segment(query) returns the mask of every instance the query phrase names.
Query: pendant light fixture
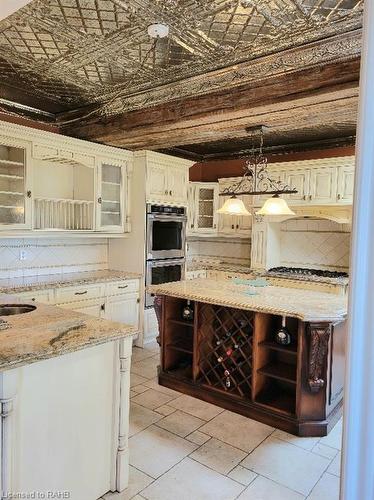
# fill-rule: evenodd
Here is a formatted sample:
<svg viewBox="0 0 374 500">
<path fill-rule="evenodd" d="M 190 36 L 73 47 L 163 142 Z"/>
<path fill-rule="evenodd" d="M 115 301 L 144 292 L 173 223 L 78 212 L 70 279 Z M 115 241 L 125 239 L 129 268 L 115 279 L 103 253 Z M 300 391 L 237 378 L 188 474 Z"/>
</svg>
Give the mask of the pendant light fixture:
<svg viewBox="0 0 374 500">
<path fill-rule="evenodd" d="M 225 201 L 225 202 L 222 207 L 218 210 L 217 209 L 217 213 L 222 214 L 230 215 L 247 216 L 251 216 L 251 214 L 246 208 L 243 201 L 235 196 L 235 194 Z"/>
<path fill-rule="evenodd" d="M 293 211 L 289 208 L 287 202 L 279 195 L 286 194 L 297 193 L 296 189 L 291 187 L 279 180 L 272 179 L 269 175 L 267 168 L 267 159 L 263 153 L 263 145 L 264 141 L 263 132 L 264 126 L 247 129 L 252 135 L 252 150 L 250 156 L 246 159 L 243 177 L 237 182 L 222 190 L 219 196 L 230 196 L 223 205 L 217 212 L 221 214 L 246 216 L 251 214 L 246 208 L 242 200 L 236 197 L 243 195 L 270 195 L 256 215 L 295 215 Z M 255 151 L 255 139 L 257 135 L 259 142 L 259 146 L 257 151 Z"/>
</svg>

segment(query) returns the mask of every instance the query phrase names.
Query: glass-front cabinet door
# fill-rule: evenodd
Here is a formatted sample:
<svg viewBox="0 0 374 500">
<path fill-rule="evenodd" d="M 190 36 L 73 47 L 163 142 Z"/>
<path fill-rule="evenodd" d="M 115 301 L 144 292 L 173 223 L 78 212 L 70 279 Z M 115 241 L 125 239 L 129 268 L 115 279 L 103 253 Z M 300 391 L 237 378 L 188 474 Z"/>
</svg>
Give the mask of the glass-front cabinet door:
<svg viewBox="0 0 374 500">
<path fill-rule="evenodd" d="M 0 227 L 2 230 L 31 228 L 31 192 L 28 171 L 30 163 L 30 146 L 27 142 L 17 141 L 17 145 L 7 143 L 0 138 Z"/>
<path fill-rule="evenodd" d="M 108 161 L 102 161 L 99 166 L 99 173 L 98 177 L 99 185 L 98 208 L 97 217 L 99 230 L 111 232 L 123 232 L 125 219 L 125 202 L 124 197 L 125 193 L 126 173 L 126 169 L 124 165 L 118 164 Z"/>
<path fill-rule="evenodd" d="M 196 190 L 196 204 L 197 210 L 195 226 L 195 231 L 202 232 L 217 232 L 217 214 L 216 212 L 218 208 L 218 183 L 205 183 L 197 185 Z"/>
</svg>

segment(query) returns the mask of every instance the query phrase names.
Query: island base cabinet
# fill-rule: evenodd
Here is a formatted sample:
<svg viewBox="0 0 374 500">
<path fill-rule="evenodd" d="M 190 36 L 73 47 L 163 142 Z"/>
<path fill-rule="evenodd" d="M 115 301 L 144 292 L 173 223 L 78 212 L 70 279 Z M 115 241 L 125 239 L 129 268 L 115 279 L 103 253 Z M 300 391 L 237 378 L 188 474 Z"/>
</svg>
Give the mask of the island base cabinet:
<svg viewBox="0 0 374 500">
<path fill-rule="evenodd" d="M 36 491 L 46 495 L 50 492 L 64 494 L 71 500 L 96 500 L 107 492 L 126 488 L 128 480 L 128 453 L 129 373 L 131 350 L 131 338 L 108 343 L 10 370 L 1 373 L 0 401 L 2 414 L 1 425 L 1 465 L 2 491 L 11 493 Z"/>
<path fill-rule="evenodd" d="M 189 320 L 183 319 L 182 311 L 188 302 L 184 299 L 162 296 L 160 308 L 161 367 L 159 373 L 159 383 L 163 385 L 300 436 L 325 436 L 341 415 L 344 372 L 344 353 L 346 322 L 336 324 L 326 323 L 306 323 L 291 317 L 283 319 L 291 340 L 290 345 L 281 345 L 275 341 L 275 334 L 282 326 L 282 316 L 237 309 L 229 307 L 190 301 L 189 307 L 193 307 L 193 317 Z"/>
</svg>

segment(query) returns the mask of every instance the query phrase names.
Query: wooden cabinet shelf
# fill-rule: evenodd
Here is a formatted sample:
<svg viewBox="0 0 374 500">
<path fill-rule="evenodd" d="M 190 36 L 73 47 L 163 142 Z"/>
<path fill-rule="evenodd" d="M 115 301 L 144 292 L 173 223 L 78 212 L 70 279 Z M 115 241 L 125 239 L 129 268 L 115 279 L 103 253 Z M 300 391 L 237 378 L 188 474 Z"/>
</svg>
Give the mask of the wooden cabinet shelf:
<svg viewBox="0 0 374 500">
<path fill-rule="evenodd" d="M 193 328 L 194 325 L 193 322 L 186 321 L 177 319 L 169 319 L 168 321 L 171 323 L 179 325 L 181 325 Z"/>
<path fill-rule="evenodd" d="M 291 354 L 297 355 L 297 347 L 294 343 L 288 346 L 280 345 L 273 341 L 263 341 L 259 343 L 260 347 L 268 348 L 268 349 Z"/>
<path fill-rule="evenodd" d="M 273 362 L 275 363 L 270 363 L 259 369 L 258 372 L 269 377 L 279 380 L 282 380 L 291 383 L 296 384 L 296 365 L 289 364 L 280 362 Z"/>
<path fill-rule="evenodd" d="M 273 386 L 269 386 L 259 394 L 256 398 L 256 403 L 257 403 L 270 409 L 283 413 L 287 415 L 295 415 L 295 392 L 288 392 L 284 390 L 280 387 L 275 384 L 271 385 Z"/>
</svg>

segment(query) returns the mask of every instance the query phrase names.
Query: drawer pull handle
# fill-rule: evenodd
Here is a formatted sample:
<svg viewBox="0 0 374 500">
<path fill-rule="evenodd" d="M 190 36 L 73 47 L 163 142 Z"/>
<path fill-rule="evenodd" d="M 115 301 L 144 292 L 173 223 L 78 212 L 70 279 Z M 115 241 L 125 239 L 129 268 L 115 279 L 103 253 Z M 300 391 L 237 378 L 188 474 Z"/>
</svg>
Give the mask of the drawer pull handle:
<svg viewBox="0 0 374 500">
<path fill-rule="evenodd" d="M 130 285 L 121 285 L 123 286 L 118 286 L 118 289 L 124 289 L 128 287 Z"/>
<path fill-rule="evenodd" d="M 80 292 L 75 292 L 75 295 L 84 295 L 88 293 L 87 289 L 86 291 Z"/>
</svg>

